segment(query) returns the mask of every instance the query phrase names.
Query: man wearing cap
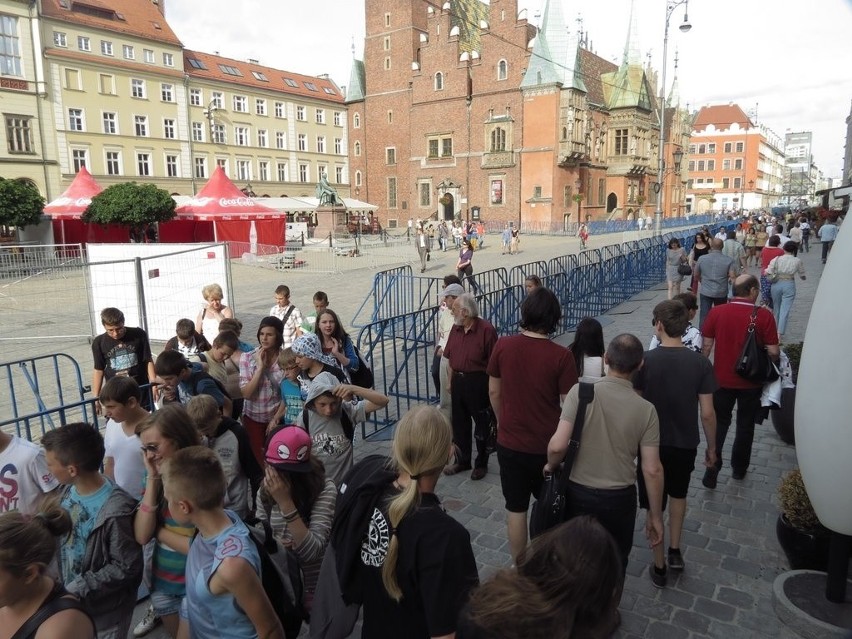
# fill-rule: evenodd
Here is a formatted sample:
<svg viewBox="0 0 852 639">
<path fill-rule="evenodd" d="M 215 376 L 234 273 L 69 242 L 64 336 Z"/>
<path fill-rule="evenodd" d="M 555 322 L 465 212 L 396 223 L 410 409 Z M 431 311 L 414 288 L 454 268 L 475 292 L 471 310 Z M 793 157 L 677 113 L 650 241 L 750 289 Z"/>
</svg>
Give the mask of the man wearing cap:
<svg viewBox="0 0 852 639">
<path fill-rule="evenodd" d="M 479 311 L 474 295 L 464 292 L 456 298 L 451 307 L 454 320 L 443 355 L 449 362 L 447 387 L 451 397 L 451 407 L 454 444 L 456 448 L 456 462 L 444 469 L 444 474 L 451 475 L 471 468 L 472 447 L 471 442 L 472 421 L 475 425 L 474 434 L 477 453 L 470 479 L 481 480 L 487 473 L 488 455 L 486 448 L 492 414 L 489 399 L 488 377 L 486 369 L 497 339 L 497 332 L 489 322 L 479 317 Z"/>
<path fill-rule="evenodd" d="M 438 310 L 436 332 L 436 347 L 433 360 L 432 371 L 433 380 L 439 393 L 440 409 L 451 422 L 451 407 L 450 396 L 447 388 L 448 382 L 448 370 L 449 362 L 443 355 L 454 320 L 451 308 L 457 297 L 465 292 L 463 287 L 457 281 L 447 284 L 439 296 L 440 305 Z M 448 276 L 448 278 L 459 279 L 455 276 Z"/>
</svg>

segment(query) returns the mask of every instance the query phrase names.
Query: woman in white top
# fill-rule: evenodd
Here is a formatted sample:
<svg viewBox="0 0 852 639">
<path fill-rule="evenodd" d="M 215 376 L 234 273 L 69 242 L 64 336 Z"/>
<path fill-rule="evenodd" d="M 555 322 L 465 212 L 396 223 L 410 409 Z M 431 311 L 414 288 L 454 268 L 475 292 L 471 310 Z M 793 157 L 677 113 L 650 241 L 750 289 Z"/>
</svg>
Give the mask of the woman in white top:
<svg viewBox="0 0 852 639">
<path fill-rule="evenodd" d="M 195 328 L 197 332 L 207 337 L 208 341 L 212 341 L 219 333 L 219 324 L 222 319 L 229 318 L 233 318 L 233 313 L 231 309 L 223 304 L 223 290 L 219 284 L 214 283 L 202 287 L 202 294 L 205 301 L 205 306 L 198 314 L 195 324 Z"/>
<path fill-rule="evenodd" d="M 798 246 L 794 241 L 788 241 L 783 245 L 784 254 L 771 260 L 764 273 L 769 279 L 771 283 L 771 295 L 773 303 L 773 311 L 776 321 L 779 335 L 783 336 L 785 332 L 787 321 L 796 293 L 795 276 L 799 275 L 802 280 L 806 279 L 805 269 L 801 260 L 795 256 Z"/>
<path fill-rule="evenodd" d="M 580 381 L 593 381 L 604 376 L 605 370 L 603 357 L 605 349 L 601 324 L 593 318 L 588 317 L 581 320 L 577 326 L 574 339 L 569 348 L 574 357 Z"/>
</svg>

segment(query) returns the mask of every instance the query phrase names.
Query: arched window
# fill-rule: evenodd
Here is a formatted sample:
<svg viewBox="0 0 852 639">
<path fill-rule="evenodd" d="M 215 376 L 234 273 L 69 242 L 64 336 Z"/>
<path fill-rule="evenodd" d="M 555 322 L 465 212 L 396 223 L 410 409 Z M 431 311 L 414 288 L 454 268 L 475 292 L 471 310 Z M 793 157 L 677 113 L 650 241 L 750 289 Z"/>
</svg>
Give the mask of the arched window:
<svg viewBox="0 0 852 639">
<path fill-rule="evenodd" d="M 355 113 L 353 117 L 353 128 L 357 129 L 360 128 L 360 115 L 359 113 Z"/>
<path fill-rule="evenodd" d="M 562 130 L 562 141 L 567 140 L 567 127 L 563 127 Z"/>
<path fill-rule="evenodd" d="M 361 154 L 361 143 L 356 141 L 354 145 L 354 155 L 356 156 L 360 156 Z"/>
<path fill-rule="evenodd" d="M 443 90 L 444 86 L 444 80 L 442 72 L 436 72 L 434 79 L 434 86 L 435 90 Z"/>
<path fill-rule="evenodd" d="M 506 130 L 500 127 L 495 127 L 491 133 L 491 140 L 490 149 L 492 152 L 505 151 L 506 147 Z"/>
<path fill-rule="evenodd" d="M 501 59 L 498 63 L 497 68 L 497 80 L 506 80 L 508 76 L 508 64 L 505 59 Z"/>
<path fill-rule="evenodd" d="M 355 185 L 359 187 L 361 186 L 362 182 L 362 176 L 360 171 L 356 171 L 355 174 Z"/>
</svg>

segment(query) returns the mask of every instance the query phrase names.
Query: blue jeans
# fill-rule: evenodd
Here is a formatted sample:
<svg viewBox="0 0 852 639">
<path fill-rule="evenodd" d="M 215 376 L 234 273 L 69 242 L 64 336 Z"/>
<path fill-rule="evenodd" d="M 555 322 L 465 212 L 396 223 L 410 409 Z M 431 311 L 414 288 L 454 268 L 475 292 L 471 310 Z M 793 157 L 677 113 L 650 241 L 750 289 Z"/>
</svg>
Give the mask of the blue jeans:
<svg viewBox="0 0 852 639">
<path fill-rule="evenodd" d="M 707 315 L 713 306 L 721 305 L 727 303 L 727 297 L 712 297 L 701 294 L 700 296 L 700 305 L 699 328 L 700 329 Z"/>
<path fill-rule="evenodd" d="M 785 331 L 788 317 L 796 295 L 796 286 L 793 280 L 782 279 L 771 284 L 771 294 L 773 305 L 773 312 L 775 316 L 778 332 L 783 335 Z"/>
</svg>

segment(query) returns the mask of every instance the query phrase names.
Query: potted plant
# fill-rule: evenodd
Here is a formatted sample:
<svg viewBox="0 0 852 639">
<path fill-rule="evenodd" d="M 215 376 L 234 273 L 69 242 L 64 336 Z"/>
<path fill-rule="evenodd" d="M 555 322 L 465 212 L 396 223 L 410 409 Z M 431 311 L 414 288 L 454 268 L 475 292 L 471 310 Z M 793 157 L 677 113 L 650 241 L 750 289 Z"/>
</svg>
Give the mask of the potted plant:
<svg viewBox="0 0 852 639">
<path fill-rule="evenodd" d="M 796 388 L 782 388 L 779 408 L 771 411 L 773 425 L 780 439 L 785 443 L 795 445 L 794 420 Z M 796 385 L 797 381 L 803 343 L 797 342 L 785 345 L 782 348 L 790 363 L 793 384 Z"/>
<path fill-rule="evenodd" d="M 776 529 L 777 538 L 793 570 L 804 569 L 825 571 L 827 568 L 830 533 L 820 522 L 813 508 L 805 487 L 800 471 L 797 467 L 782 478 L 778 491 L 781 512 L 777 520 Z"/>
</svg>

